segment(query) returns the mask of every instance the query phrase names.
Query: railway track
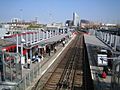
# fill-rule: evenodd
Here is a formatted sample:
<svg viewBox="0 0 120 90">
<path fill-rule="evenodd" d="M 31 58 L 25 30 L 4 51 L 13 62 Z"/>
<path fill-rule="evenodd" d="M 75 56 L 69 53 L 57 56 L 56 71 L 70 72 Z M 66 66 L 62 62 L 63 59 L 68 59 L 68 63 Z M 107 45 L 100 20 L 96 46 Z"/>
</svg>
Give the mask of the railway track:
<svg viewBox="0 0 120 90">
<path fill-rule="evenodd" d="M 73 43 L 70 47 L 67 53 L 64 57 L 64 58 L 59 64 L 52 74 L 50 78 L 48 80 L 44 86 L 41 90 L 61 90 L 65 89 L 70 90 L 78 89 L 80 90 L 82 87 L 82 72 L 83 74 L 82 67 L 82 52 L 83 46 L 82 48 L 83 43 L 82 38 L 83 40 L 83 36 L 82 35 L 78 35 L 75 39 Z"/>
<path fill-rule="evenodd" d="M 92 82 L 90 81 L 86 81 L 91 79 L 88 79 L 87 79 L 90 72 L 87 72 L 89 68 L 86 64 L 86 62 L 88 66 L 88 62 L 85 60 L 84 60 L 86 56 L 85 55 L 86 53 L 84 48 L 83 33 L 82 35 L 79 31 L 78 34 L 76 37 L 69 46 L 65 52 L 63 52 L 62 56 L 60 56 L 61 61 L 60 59 L 54 67 L 53 65 L 51 66 L 56 68 L 52 69 L 54 70 L 48 71 L 49 75 L 43 78 L 47 80 L 39 80 L 39 81 L 32 90 L 94 90 L 92 89 L 91 88 L 91 84 L 90 86 L 88 85 Z M 89 77 L 90 78 L 90 76 Z"/>
</svg>

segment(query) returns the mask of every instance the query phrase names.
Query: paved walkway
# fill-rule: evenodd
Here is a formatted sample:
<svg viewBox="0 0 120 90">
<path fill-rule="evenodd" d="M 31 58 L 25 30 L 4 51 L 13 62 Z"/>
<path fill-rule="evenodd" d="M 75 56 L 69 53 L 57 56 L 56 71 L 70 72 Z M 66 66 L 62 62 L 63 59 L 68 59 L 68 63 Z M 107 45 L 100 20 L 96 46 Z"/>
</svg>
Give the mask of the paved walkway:
<svg viewBox="0 0 120 90">
<path fill-rule="evenodd" d="M 88 35 L 84 35 L 85 41 L 85 43 L 87 47 L 88 56 L 91 72 L 91 74 L 94 86 L 94 90 L 110 90 L 111 80 L 111 75 L 107 75 L 107 77 L 105 79 L 101 78 L 101 74 L 103 70 L 103 68 L 102 67 L 98 67 L 97 64 L 97 48 L 104 48 L 109 49 L 109 47 L 108 47 L 98 39 L 94 36 Z"/>
</svg>

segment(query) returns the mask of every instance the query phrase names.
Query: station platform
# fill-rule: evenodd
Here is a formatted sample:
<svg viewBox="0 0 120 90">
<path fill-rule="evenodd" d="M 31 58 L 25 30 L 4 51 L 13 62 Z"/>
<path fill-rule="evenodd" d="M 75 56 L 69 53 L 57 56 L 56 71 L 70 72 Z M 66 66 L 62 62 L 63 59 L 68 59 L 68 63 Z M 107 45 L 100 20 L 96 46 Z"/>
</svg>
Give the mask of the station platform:
<svg viewBox="0 0 120 90">
<path fill-rule="evenodd" d="M 8 81 L 2 82 L 0 82 L 1 86 L 0 84 L 0 90 L 4 88 L 6 88 L 4 89 L 8 88 L 12 90 L 30 90 L 34 87 L 37 82 L 49 68 L 50 67 L 51 67 L 54 62 L 55 62 L 57 58 L 65 49 L 74 38 L 75 37 L 74 35 L 70 35 L 70 37 L 66 39 L 65 38 L 66 43 L 64 47 L 63 47 L 62 43 L 61 43 L 57 45 L 56 46 L 56 52 L 52 51 L 50 53 L 50 57 L 48 53 L 44 56 L 43 57 L 40 62 L 31 63 L 30 68 L 31 69 L 25 68 L 27 67 L 22 67 L 22 79 L 20 81 L 16 80 L 16 82 L 12 82 L 14 83 Z M 66 34 L 65 34 L 58 36 L 54 36 L 48 39 L 43 40 L 43 43 L 44 41 L 47 45 L 48 44 L 52 42 L 55 42 L 61 40 L 61 39 L 67 37 L 65 36 L 69 36 Z M 21 74 L 20 75 L 19 73 L 18 78 L 21 78 Z M 16 83 L 17 82 L 19 83 Z"/>
<path fill-rule="evenodd" d="M 45 73 L 52 65 L 56 60 L 59 56 L 65 49 L 69 44 L 75 37 L 75 36 L 74 34 L 70 40 L 69 38 L 69 41 L 65 44 L 64 48 L 62 44 L 60 44 L 56 47 L 57 51 L 56 53 L 52 52 L 51 53 L 50 57 L 49 55 L 46 55 L 42 61 L 37 64 L 42 65 L 41 66 L 41 68 L 40 73 L 41 73 L 31 84 L 26 90 L 31 90 L 35 85 L 38 81 Z M 32 64 L 32 68 L 31 69 L 37 66 L 36 65 L 36 64 Z M 24 72 L 27 70 L 22 71 Z M 29 71 L 29 70 L 28 69 L 28 71 Z"/>
<path fill-rule="evenodd" d="M 106 78 L 102 78 L 101 75 L 103 71 L 103 67 L 101 67 L 97 66 L 97 50 L 101 48 L 103 49 L 110 50 L 110 48 L 106 45 L 93 35 L 84 34 L 84 38 L 87 51 L 89 63 L 91 73 L 92 81 L 93 79 L 94 90 L 110 90 L 111 86 L 111 75 L 107 75 L 107 77 Z"/>
</svg>

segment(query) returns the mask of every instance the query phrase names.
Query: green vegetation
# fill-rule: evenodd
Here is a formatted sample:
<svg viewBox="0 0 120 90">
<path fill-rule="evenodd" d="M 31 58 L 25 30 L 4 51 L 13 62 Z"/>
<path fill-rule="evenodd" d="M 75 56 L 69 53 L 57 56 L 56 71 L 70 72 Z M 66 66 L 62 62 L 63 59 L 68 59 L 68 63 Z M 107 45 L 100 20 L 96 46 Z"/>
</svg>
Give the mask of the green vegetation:
<svg viewBox="0 0 120 90">
<path fill-rule="evenodd" d="M 32 24 L 28 26 L 28 29 L 33 28 L 42 28 L 38 25 L 32 25 Z"/>
<path fill-rule="evenodd" d="M 27 29 L 40 28 L 42 28 L 46 26 L 47 25 L 41 24 L 33 24 L 29 25 Z"/>
</svg>

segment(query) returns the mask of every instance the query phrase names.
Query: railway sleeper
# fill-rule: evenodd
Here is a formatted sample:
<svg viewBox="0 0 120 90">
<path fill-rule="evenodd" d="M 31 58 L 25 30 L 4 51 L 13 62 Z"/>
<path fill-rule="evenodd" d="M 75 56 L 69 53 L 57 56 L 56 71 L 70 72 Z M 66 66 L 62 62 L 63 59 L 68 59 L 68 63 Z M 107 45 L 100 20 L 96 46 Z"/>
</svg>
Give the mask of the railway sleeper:
<svg viewBox="0 0 120 90">
<path fill-rule="evenodd" d="M 57 86 L 60 88 L 64 88 L 65 89 L 69 87 L 69 86 L 68 82 L 60 82 L 62 83 L 58 83 Z"/>
<path fill-rule="evenodd" d="M 72 90 L 83 90 L 83 87 L 74 86 Z"/>
</svg>

